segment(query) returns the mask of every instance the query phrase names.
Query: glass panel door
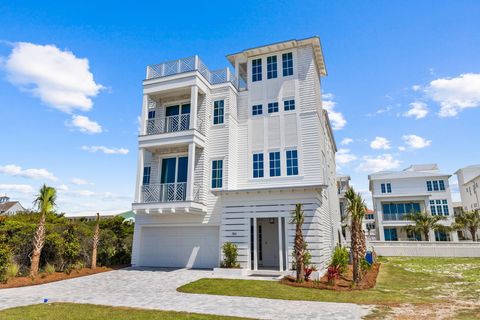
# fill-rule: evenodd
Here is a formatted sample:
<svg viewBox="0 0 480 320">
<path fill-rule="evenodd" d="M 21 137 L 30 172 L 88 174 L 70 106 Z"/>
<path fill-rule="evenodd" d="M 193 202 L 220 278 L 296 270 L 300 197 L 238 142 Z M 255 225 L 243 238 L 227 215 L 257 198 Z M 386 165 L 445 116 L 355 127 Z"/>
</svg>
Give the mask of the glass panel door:
<svg viewBox="0 0 480 320">
<path fill-rule="evenodd" d="M 173 105 L 175 106 L 170 106 L 166 108 L 166 122 L 165 120 L 166 126 L 166 132 L 171 132 L 178 131 L 179 129 L 179 114 L 180 106 L 178 105 Z"/>
<path fill-rule="evenodd" d="M 190 104 L 183 104 L 181 107 L 180 126 L 180 130 L 188 130 L 190 126 Z"/>
</svg>

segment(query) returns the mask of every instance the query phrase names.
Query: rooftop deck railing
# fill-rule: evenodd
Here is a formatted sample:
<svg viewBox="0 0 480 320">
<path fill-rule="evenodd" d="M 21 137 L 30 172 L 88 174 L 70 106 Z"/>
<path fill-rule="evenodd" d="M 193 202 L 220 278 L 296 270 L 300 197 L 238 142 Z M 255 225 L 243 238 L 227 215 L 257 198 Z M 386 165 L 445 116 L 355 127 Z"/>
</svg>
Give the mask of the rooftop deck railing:
<svg viewBox="0 0 480 320">
<path fill-rule="evenodd" d="M 228 67 L 220 70 L 210 71 L 198 56 L 193 56 L 185 58 L 148 66 L 146 80 L 153 79 L 197 70 L 211 85 L 220 83 L 231 82 L 238 90 L 239 86 L 239 82 L 234 73 L 232 73 Z"/>
</svg>

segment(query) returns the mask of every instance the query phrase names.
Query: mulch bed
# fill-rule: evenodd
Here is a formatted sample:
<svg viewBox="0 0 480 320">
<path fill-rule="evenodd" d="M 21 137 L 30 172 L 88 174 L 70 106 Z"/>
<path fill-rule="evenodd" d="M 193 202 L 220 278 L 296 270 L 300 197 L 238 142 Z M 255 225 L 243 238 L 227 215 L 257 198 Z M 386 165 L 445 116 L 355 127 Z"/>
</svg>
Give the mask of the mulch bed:
<svg viewBox="0 0 480 320">
<path fill-rule="evenodd" d="M 69 279 L 101 273 L 123 268 L 127 266 L 115 266 L 111 267 L 98 267 L 94 269 L 87 268 L 83 268 L 78 270 L 72 270 L 70 274 L 68 274 L 61 272 L 56 272 L 49 275 L 44 273 L 39 275 L 35 279 L 28 276 L 24 277 L 17 277 L 9 279 L 6 283 L 0 283 L 0 289 L 21 287 L 42 284 Z"/>
<path fill-rule="evenodd" d="M 375 286 L 380 267 L 380 263 L 376 263 L 372 265 L 371 269 L 364 274 L 358 286 L 352 287 L 353 275 L 353 270 L 351 265 L 349 265 L 347 272 L 338 279 L 337 278 L 334 284 L 329 284 L 327 275 L 325 275 L 318 281 L 308 281 L 301 283 L 297 283 L 294 276 L 288 276 L 279 281 L 283 284 L 298 287 L 302 287 L 320 289 L 326 289 L 338 291 L 344 291 L 361 290 L 373 288 Z"/>
</svg>

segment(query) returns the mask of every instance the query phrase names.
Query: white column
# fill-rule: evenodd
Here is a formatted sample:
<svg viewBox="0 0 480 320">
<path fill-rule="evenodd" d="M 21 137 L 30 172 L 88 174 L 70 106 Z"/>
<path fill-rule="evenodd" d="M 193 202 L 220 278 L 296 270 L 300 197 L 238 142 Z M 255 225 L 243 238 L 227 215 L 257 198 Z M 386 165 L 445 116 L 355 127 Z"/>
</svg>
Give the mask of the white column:
<svg viewBox="0 0 480 320">
<path fill-rule="evenodd" d="M 282 271 L 284 270 L 283 265 L 283 252 L 282 229 L 282 218 L 280 217 L 276 220 L 278 220 L 278 230 L 279 248 L 279 267 L 280 271 Z"/>
<path fill-rule="evenodd" d="M 253 218 L 254 238 L 254 249 L 253 247 L 254 255 L 254 266 L 253 270 L 258 270 L 258 254 L 257 256 L 258 239 L 257 220 L 257 218 L 255 217 Z"/>
<path fill-rule="evenodd" d="M 140 148 L 138 153 L 137 168 L 137 177 L 135 195 L 134 200 L 136 203 L 141 202 L 142 196 L 141 198 L 142 183 L 143 170 L 145 154 L 145 149 L 141 148 Z"/>
<path fill-rule="evenodd" d="M 197 129 L 197 118 L 198 98 L 198 86 L 194 85 L 191 88 L 191 100 L 190 109 L 191 107 L 190 114 L 190 129 Z"/>
<path fill-rule="evenodd" d="M 377 219 L 377 223 L 376 227 L 378 230 L 378 240 L 381 241 L 385 241 L 385 235 L 383 223 L 383 207 L 381 202 L 379 201 L 376 205 Z"/>
<path fill-rule="evenodd" d="M 146 133 L 146 124 L 148 112 L 148 95 L 144 94 L 143 97 L 142 109 L 141 116 L 140 130 L 139 134 L 141 135 L 145 135 Z"/>
<path fill-rule="evenodd" d="M 187 181 L 186 200 L 189 201 L 193 201 L 194 191 L 194 177 L 195 155 L 195 143 L 193 142 L 189 144 L 188 149 L 188 164 Z"/>
<path fill-rule="evenodd" d="M 284 218 L 285 223 L 284 224 L 284 238 L 285 238 L 284 242 L 285 264 L 286 262 L 285 269 L 287 272 L 289 269 L 290 264 L 289 259 L 290 258 L 288 248 L 288 239 L 289 235 L 288 230 L 288 219 L 286 218 Z"/>
</svg>

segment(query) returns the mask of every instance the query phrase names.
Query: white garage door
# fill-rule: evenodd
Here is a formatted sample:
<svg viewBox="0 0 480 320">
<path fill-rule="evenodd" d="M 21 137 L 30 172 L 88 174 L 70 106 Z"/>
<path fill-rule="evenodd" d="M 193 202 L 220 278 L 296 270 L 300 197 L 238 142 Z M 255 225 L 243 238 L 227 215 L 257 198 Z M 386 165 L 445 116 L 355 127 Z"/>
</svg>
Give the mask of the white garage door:
<svg viewBox="0 0 480 320">
<path fill-rule="evenodd" d="M 140 259 L 139 266 L 160 267 L 203 268 L 210 268 L 217 267 L 219 263 L 219 231 L 218 227 L 143 227 L 141 234 Z"/>
</svg>

